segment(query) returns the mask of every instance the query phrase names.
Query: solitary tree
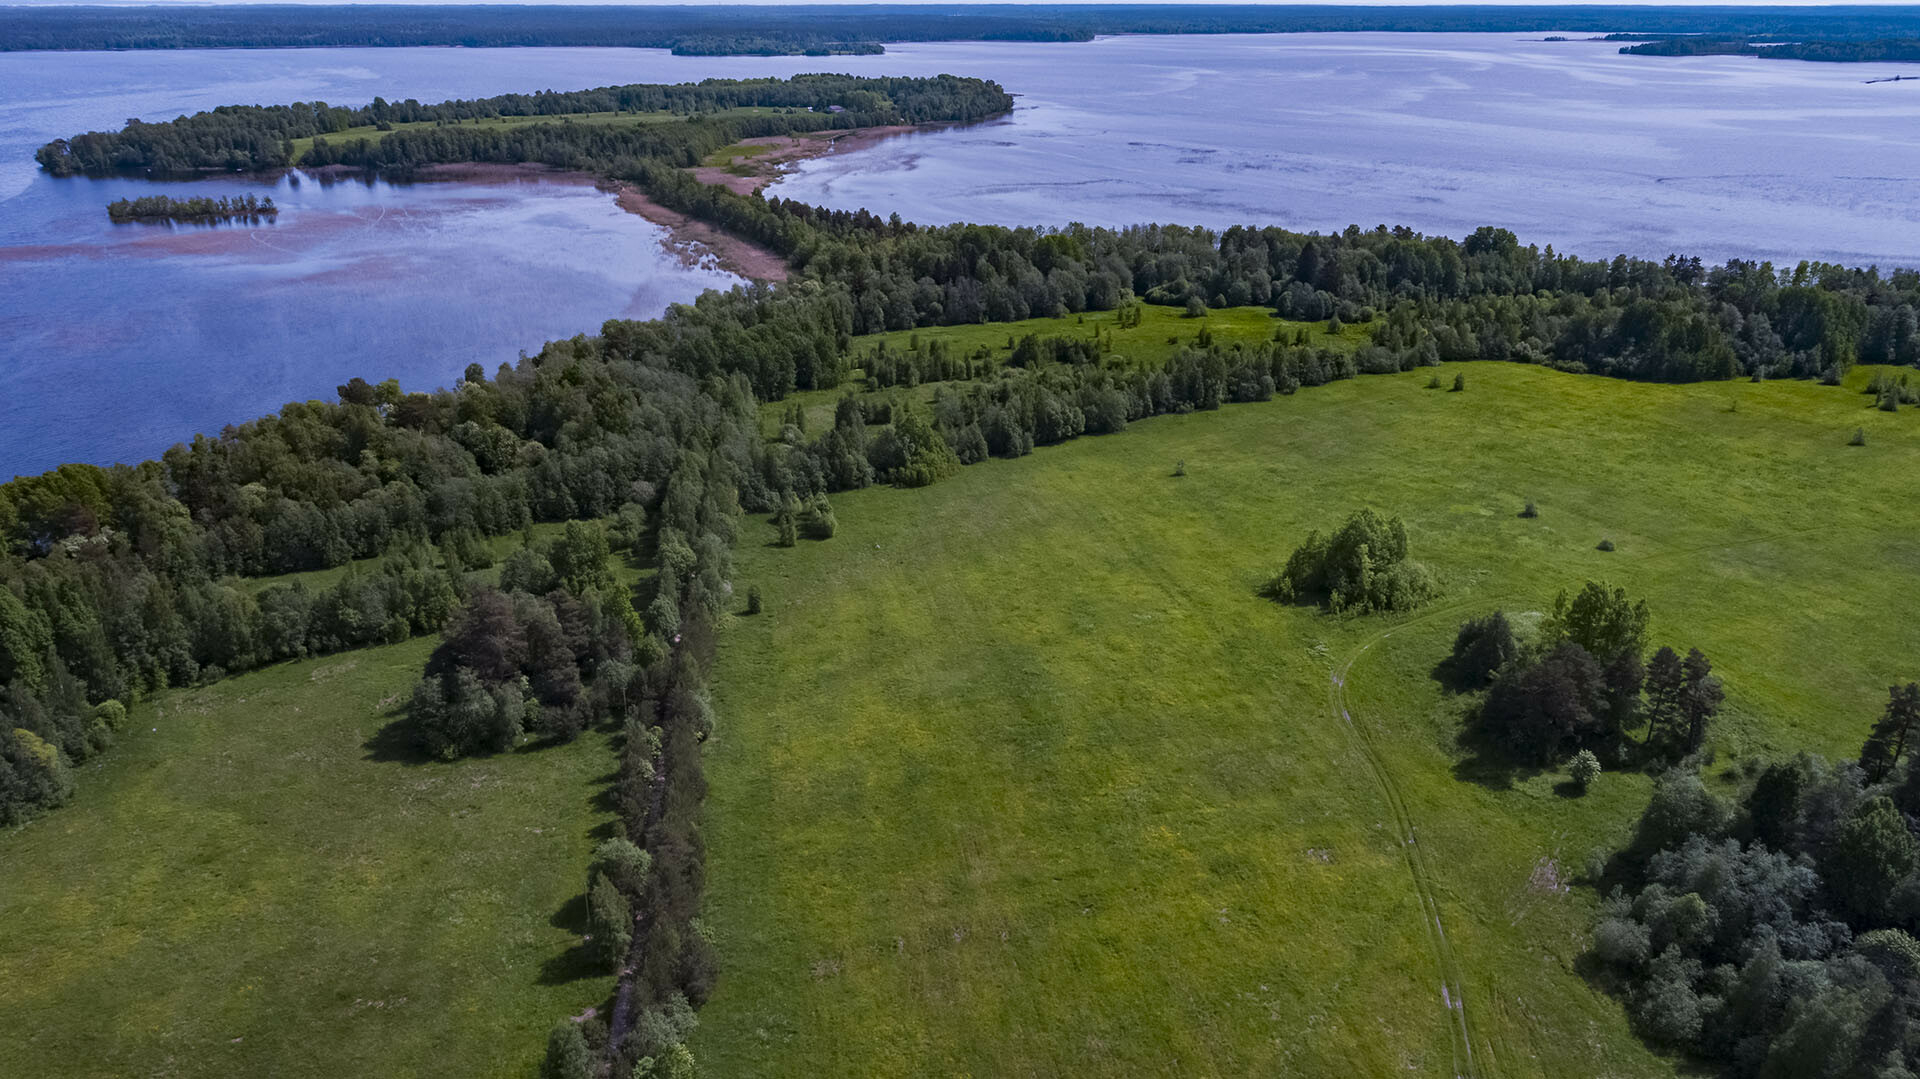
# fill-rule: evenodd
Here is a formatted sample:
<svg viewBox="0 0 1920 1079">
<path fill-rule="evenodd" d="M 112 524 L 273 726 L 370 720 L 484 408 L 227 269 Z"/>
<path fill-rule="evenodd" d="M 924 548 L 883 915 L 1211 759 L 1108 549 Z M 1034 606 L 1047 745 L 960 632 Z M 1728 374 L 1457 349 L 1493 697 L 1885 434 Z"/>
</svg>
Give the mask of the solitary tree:
<svg viewBox="0 0 1920 1079">
<path fill-rule="evenodd" d="M 1894 768 L 1905 751 L 1909 740 L 1920 720 L 1920 683 L 1911 682 L 1903 686 L 1889 686 L 1889 699 L 1883 718 L 1877 722 L 1863 747 L 1860 763 L 1872 781 L 1877 782 L 1885 778 Z"/>
<path fill-rule="evenodd" d="M 1581 749 L 1573 758 L 1569 766 L 1569 776 L 1579 791 L 1585 792 L 1602 770 L 1601 764 L 1597 756 L 1590 749 Z"/>
</svg>

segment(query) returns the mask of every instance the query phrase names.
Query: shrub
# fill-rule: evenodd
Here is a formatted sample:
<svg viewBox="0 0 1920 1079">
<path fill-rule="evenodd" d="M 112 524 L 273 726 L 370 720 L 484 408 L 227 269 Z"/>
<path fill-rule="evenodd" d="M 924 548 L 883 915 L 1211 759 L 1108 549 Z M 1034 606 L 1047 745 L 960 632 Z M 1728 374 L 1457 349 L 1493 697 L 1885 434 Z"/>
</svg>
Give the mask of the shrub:
<svg viewBox="0 0 1920 1079">
<path fill-rule="evenodd" d="M 1188 298 L 1185 305 L 1184 318 L 1203 318 L 1207 315 L 1208 309 L 1206 304 L 1197 294 Z"/>
<path fill-rule="evenodd" d="M 1598 739 L 1606 730 L 1608 692 L 1601 666 L 1586 649 L 1571 641 L 1565 641 L 1533 663 L 1511 665 L 1502 671 L 1482 708 L 1481 720 L 1490 737 L 1517 760 L 1545 765 L 1581 744 Z"/>
<path fill-rule="evenodd" d="M 1597 550 L 1604 552 L 1611 552 L 1616 549 L 1614 543 L 1609 539 L 1603 538 L 1596 547 Z"/>
<path fill-rule="evenodd" d="M 1596 755 L 1589 749 L 1581 749 L 1573 758 L 1569 766 L 1569 777 L 1577 789 L 1583 793 L 1588 790 L 1592 782 L 1602 771 L 1601 763 Z"/>
<path fill-rule="evenodd" d="M 1450 392 L 1463 392 L 1466 387 L 1466 382 L 1463 373 L 1457 373 L 1454 378 Z"/>
<path fill-rule="evenodd" d="M 1518 655 L 1519 648 L 1509 622 L 1501 610 L 1484 617 L 1469 620 L 1460 627 L 1446 666 L 1453 681 L 1462 688 L 1477 688 L 1486 684 L 1498 670 Z"/>
<path fill-rule="evenodd" d="M 628 895 L 639 895 L 643 893 L 652 865 L 651 856 L 627 839 L 613 838 L 602 842 L 595 848 L 589 870 L 589 892 L 594 882 L 603 877 L 611 881 L 619 890 Z"/>
<path fill-rule="evenodd" d="M 1521 518 L 1530 519 L 1538 518 L 1538 513 L 1536 505 L 1532 500 L 1528 500 L 1519 515 Z"/>
<path fill-rule="evenodd" d="M 588 896 L 588 924 L 594 950 L 609 967 L 619 967 L 632 944 L 633 920 L 631 908 L 626 898 L 608 876 L 596 874 Z"/>
<path fill-rule="evenodd" d="M 1426 386 L 1427 389 L 1440 389 L 1442 385 L 1439 375 L 1435 374 L 1430 376 Z"/>
<path fill-rule="evenodd" d="M 1179 459 L 1176 463 L 1172 475 L 1176 477 L 1184 477 L 1187 473 L 1184 459 Z"/>
<path fill-rule="evenodd" d="M 553 1028 L 550 1034 L 546 1057 L 542 1069 L 542 1079 L 591 1079 L 593 1072 L 592 1054 L 578 1025 L 570 1021 L 562 1021 Z"/>
<path fill-rule="evenodd" d="M 1867 443 L 1867 437 L 1863 427 L 1857 427 L 1855 432 L 1848 442 L 1849 446 L 1865 446 Z"/>
<path fill-rule="evenodd" d="M 1290 557 L 1283 571 L 1266 585 L 1265 594 L 1284 602 L 1320 602 L 1330 611 L 1395 611 L 1413 609 L 1438 591 L 1427 569 L 1408 557 L 1408 542 L 1404 526 L 1398 518 L 1384 519 L 1369 509 L 1354 514 L 1336 533 L 1324 538 L 1315 531 Z"/>
<path fill-rule="evenodd" d="M 830 539 L 837 531 L 837 519 L 825 493 L 818 493 L 810 499 L 802 516 L 801 524 L 806 534 L 811 538 L 818 540 Z"/>
<path fill-rule="evenodd" d="M 752 615 L 759 615 L 763 609 L 763 600 L 760 587 L 756 584 L 749 586 L 747 596 L 747 614 Z"/>
</svg>

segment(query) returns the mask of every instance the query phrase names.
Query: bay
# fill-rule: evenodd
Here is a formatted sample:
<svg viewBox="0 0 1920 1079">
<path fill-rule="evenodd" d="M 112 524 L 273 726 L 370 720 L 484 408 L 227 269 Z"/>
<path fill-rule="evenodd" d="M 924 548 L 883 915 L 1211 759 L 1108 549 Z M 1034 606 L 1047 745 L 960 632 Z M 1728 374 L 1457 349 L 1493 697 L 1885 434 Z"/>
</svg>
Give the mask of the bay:
<svg viewBox="0 0 1920 1079">
<path fill-rule="evenodd" d="M 52 137 L 231 103 L 457 97 L 625 82 L 768 76 L 826 69 L 863 74 L 965 74 L 996 78 L 1019 97 L 1007 119 L 909 136 L 799 165 L 772 192 L 789 198 L 933 223 L 1280 225 L 1301 230 L 1399 224 L 1457 236 L 1489 223 L 1584 257 L 1690 255 L 1908 266 L 1919 264 L 1920 81 L 1871 83 L 1907 66 L 1620 56 L 1612 44 L 1481 33 L 1106 38 L 1090 43 L 937 43 L 894 46 L 878 57 L 688 57 L 626 49 L 356 49 L 0 54 L 0 475 L 35 471 L 63 461 L 137 461 L 180 439 L 333 390 L 353 374 L 425 389 L 616 317 L 646 317 L 735 278 L 666 251 L 662 233 L 586 183 L 554 181 L 405 185 L 221 178 L 168 187 L 177 194 L 269 193 L 286 209 L 274 224 L 204 228 L 109 224 L 104 203 L 156 189 L 141 180 L 53 179 L 37 172 L 31 151 Z"/>
</svg>

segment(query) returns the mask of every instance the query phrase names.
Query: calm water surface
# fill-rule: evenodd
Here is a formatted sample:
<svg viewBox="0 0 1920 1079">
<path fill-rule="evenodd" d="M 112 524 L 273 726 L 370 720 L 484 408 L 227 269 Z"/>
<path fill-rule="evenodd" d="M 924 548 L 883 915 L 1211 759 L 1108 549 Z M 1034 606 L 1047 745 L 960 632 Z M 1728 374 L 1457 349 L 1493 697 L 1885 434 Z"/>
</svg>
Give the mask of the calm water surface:
<svg viewBox="0 0 1920 1079">
<path fill-rule="evenodd" d="M 1530 41 L 1511 36 L 1368 34 L 1106 39 L 1088 44 L 930 44 L 897 46 L 881 57 L 682 58 L 651 50 L 294 50 L 0 55 L 0 477 L 69 460 L 136 460 L 188 435 L 317 395 L 355 374 L 423 387 L 447 383 L 470 361 L 492 365 L 615 316 L 647 316 L 731 278 L 682 264 L 659 246 L 660 232 L 585 184 L 395 185 L 280 183 L 269 191 L 285 209 L 276 224 L 244 227 L 111 226 L 103 203 L 153 188 L 138 181 L 53 180 L 37 173 L 30 153 L 50 137 L 231 103 L 450 97 L 625 82 L 776 75 L 826 68 L 862 74 L 972 74 L 995 78 L 1021 97 L 1012 117 L 801 164 L 776 190 L 792 198 L 933 222 L 1275 224 L 1308 230 L 1395 223 L 1457 236 L 1488 222 L 1589 257 L 1669 254 L 1920 265 L 1920 82 L 1867 83 L 1911 66 L 1809 64 L 1730 57 L 1625 58 L 1603 43 Z M 179 186 L 184 194 L 263 190 L 231 178 Z"/>
</svg>

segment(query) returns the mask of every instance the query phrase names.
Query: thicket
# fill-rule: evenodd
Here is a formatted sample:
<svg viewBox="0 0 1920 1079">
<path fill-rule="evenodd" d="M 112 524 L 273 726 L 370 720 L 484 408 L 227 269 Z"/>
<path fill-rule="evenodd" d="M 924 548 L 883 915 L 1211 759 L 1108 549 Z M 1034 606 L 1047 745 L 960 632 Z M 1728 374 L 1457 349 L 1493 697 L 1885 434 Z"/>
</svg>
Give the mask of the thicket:
<svg viewBox="0 0 1920 1079">
<path fill-rule="evenodd" d="M 1662 777 L 1630 843 L 1606 869 L 1612 887 L 1593 937 L 1593 957 L 1647 1039 L 1709 1061 L 1731 1076 L 1823 1077 L 1911 1075 L 1920 1064 L 1920 852 L 1914 821 L 1920 806 L 1920 773 L 1899 750 L 1917 719 L 1920 686 L 1892 687 L 1888 709 L 1863 752 L 1863 763 L 1831 763 L 1812 756 L 1747 766 L 1741 791 L 1730 803 L 1713 795 L 1692 771 L 1675 769 Z"/>
<path fill-rule="evenodd" d="M 159 220 L 209 221 L 274 217 L 279 212 L 271 197 L 262 198 L 249 194 L 244 196 L 215 198 L 206 196 L 181 198 L 159 195 L 129 199 L 123 198 L 107 204 L 109 217 L 114 221 Z"/>
<path fill-rule="evenodd" d="M 1725 694 L 1707 658 L 1695 648 L 1684 656 L 1667 646 L 1645 655 L 1650 614 L 1645 602 L 1633 600 L 1621 589 L 1590 581 L 1575 596 L 1561 594 L 1533 637 L 1521 641 L 1503 611 L 1463 623 L 1437 673 L 1460 691 L 1488 690 L 1473 715 L 1474 733 L 1511 762 L 1528 766 L 1552 766 L 1584 753 L 1594 754 L 1596 764 L 1670 764 L 1701 750 Z"/>
<path fill-rule="evenodd" d="M 1264 587 L 1267 595 L 1283 602 L 1319 603 L 1332 612 L 1356 611 L 1361 613 L 1410 610 L 1431 597 L 1438 590 L 1427 568 L 1410 558 L 1406 527 L 1398 517 L 1383 518 L 1368 508 L 1352 515 L 1340 528 L 1326 537 L 1315 531 L 1292 552 L 1283 570 Z"/>
</svg>

